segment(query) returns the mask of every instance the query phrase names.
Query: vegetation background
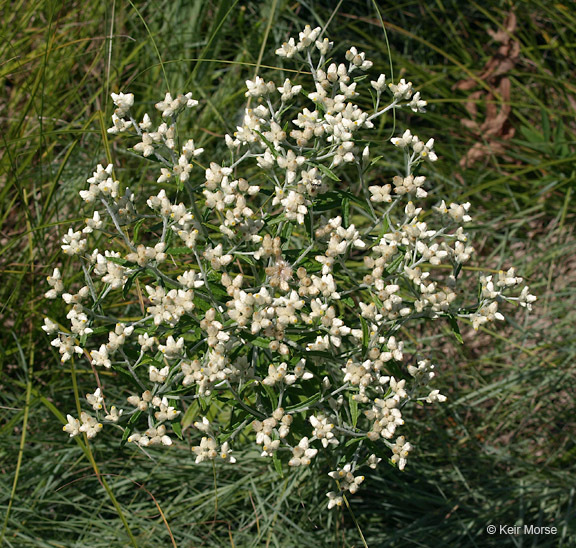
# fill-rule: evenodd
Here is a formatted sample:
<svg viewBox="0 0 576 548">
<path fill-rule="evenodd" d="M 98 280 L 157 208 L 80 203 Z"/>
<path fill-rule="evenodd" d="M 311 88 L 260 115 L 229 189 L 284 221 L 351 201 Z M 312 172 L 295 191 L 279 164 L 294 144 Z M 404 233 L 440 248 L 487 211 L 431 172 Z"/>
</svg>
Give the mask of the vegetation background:
<svg viewBox="0 0 576 548">
<path fill-rule="evenodd" d="M 3 328 L 0 337 L 0 545 L 9 547 L 226 546 L 326 547 L 379 546 L 383 547 L 576 546 L 575 272 L 576 90 L 576 5 L 574 1 L 519 0 L 378 2 L 390 45 L 390 51 L 373 2 L 187 0 L 109 1 L 3 0 L 0 4 L 0 313 Z M 112 110 L 110 92 L 132 92 L 147 110 L 167 91 L 192 93 L 202 103 L 190 120 L 189 134 L 204 148 L 216 147 L 220 136 L 232 130 L 243 106 L 243 81 L 276 65 L 275 47 L 306 24 L 328 26 L 327 35 L 343 47 L 354 45 L 375 61 L 374 72 L 390 74 L 389 53 L 395 76 L 411 79 L 431 105 L 413 128 L 421 137 L 436 137 L 439 157 L 433 178 L 436 192 L 458 202 L 471 201 L 479 250 L 473 265 L 505 268 L 515 264 L 539 299 L 532 313 L 508 310 L 508 324 L 473 335 L 464 325 L 462 346 L 445 330 L 424 341 L 437 358 L 441 388 L 450 400 L 440 408 L 417 417 L 407 429 L 416 449 L 404 474 L 384 466 L 341 512 L 328 512 L 319 472 L 305 469 L 281 477 L 253 451 L 241 455 L 236 466 L 195 465 L 187 446 L 154 452 L 152 461 L 102 433 L 92 448 L 61 433 L 65 414 L 76 409 L 79 394 L 94 390 L 89 373 L 61 363 L 41 328 L 44 315 L 59 316 L 64 310 L 62 303 L 44 301 L 47 274 L 60 265 L 65 279 L 74 276 L 73 265 L 59 251 L 60 235 L 81 218 L 77 193 L 97 163 L 105 163 L 109 153 L 120 163 L 132 160 L 107 138 L 104 130 Z M 557 526 L 556 536 L 486 535 L 487 524 Z M 390 118 L 380 132 L 383 143 L 392 129 Z"/>
</svg>

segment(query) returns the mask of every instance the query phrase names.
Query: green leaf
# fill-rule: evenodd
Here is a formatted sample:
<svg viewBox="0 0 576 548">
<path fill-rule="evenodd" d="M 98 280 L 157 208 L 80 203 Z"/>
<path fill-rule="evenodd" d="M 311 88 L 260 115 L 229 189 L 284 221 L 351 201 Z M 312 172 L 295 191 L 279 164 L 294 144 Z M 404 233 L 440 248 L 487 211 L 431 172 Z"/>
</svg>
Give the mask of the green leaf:
<svg viewBox="0 0 576 548">
<path fill-rule="evenodd" d="M 134 241 L 137 241 L 140 229 L 145 220 L 145 218 L 141 218 L 143 219 L 140 219 L 135 223 L 133 237 Z"/>
<path fill-rule="evenodd" d="M 128 439 L 132 433 L 134 429 L 134 424 L 136 423 L 142 412 L 142 411 L 138 410 L 131 416 L 124 431 L 121 441 L 120 447 L 125 445 Z"/>
<path fill-rule="evenodd" d="M 198 401 L 194 401 L 188 408 L 185 413 L 181 420 L 181 426 L 184 430 L 190 427 L 193 423 L 199 411 L 199 406 Z"/>
<path fill-rule="evenodd" d="M 278 224 L 286 220 L 286 216 L 283 214 L 281 214 L 267 220 L 266 224 L 271 226 L 277 224 Z"/>
<path fill-rule="evenodd" d="M 395 361 L 396 360 L 391 360 L 387 362 L 386 363 L 386 367 L 389 373 L 395 377 L 395 378 L 400 379 L 403 377 L 403 373 L 400 366 L 400 363 Z"/>
<path fill-rule="evenodd" d="M 333 358 L 332 354 L 326 351 L 315 350 L 311 350 L 306 352 L 306 356 L 309 357 L 319 357 L 329 359 Z"/>
<path fill-rule="evenodd" d="M 182 428 L 181 423 L 171 423 L 172 428 L 174 432 L 180 440 L 183 440 Z"/>
<path fill-rule="evenodd" d="M 463 265 L 461 264 L 463 263 L 456 263 L 454 266 L 453 272 L 454 278 L 456 278 L 458 277 Z"/>
<path fill-rule="evenodd" d="M 360 443 L 363 440 L 367 438 L 361 437 L 355 437 L 353 438 L 352 438 L 347 441 L 344 446 L 346 447 L 350 447 L 352 445 Z"/>
<path fill-rule="evenodd" d="M 290 406 L 286 407 L 286 411 L 293 411 L 297 412 L 303 409 L 312 405 L 322 397 L 319 392 L 311 397 L 297 404 Z"/>
<path fill-rule="evenodd" d="M 255 266 L 257 263 L 255 259 L 251 256 L 242 254 L 243 255 L 238 255 L 234 254 L 235 258 L 241 262 L 245 263 L 251 266 Z"/>
<path fill-rule="evenodd" d="M 342 202 L 342 212 L 343 226 L 344 228 L 348 228 L 349 224 L 350 204 L 350 199 L 347 197 L 345 197 Z"/>
<path fill-rule="evenodd" d="M 348 397 L 350 410 L 351 414 L 352 424 L 355 429 L 359 415 L 359 413 L 358 402 L 353 398 L 354 394 L 353 393 L 349 393 Z"/>
<path fill-rule="evenodd" d="M 276 158 L 278 157 L 278 153 L 275 149 L 273 145 L 260 131 L 256 130 L 253 131 L 258 134 L 266 145 L 274 157 Z"/>
<path fill-rule="evenodd" d="M 305 217 L 305 227 L 308 234 L 312 239 L 313 237 L 313 228 L 312 211 L 313 210 L 309 209 Z"/>
<path fill-rule="evenodd" d="M 332 171 L 329 168 L 322 164 L 314 164 L 323 174 L 334 181 L 339 182 L 340 178 Z"/>
<path fill-rule="evenodd" d="M 254 346 L 262 348 L 267 349 L 269 348 L 270 340 L 263 337 L 256 336 L 251 333 L 247 332 L 243 332 L 243 337 L 245 338 Z"/>
<path fill-rule="evenodd" d="M 132 266 L 133 263 L 130 262 L 125 259 L 117 257 L 106 257 L 106 260 L 122 266 Z"/>
<path fill-rule="evenodd" d="M 230 419 L 227 429 L 226 427 L 227 432 L 221 440 L 222 442 L 227 440 L 234 431 L 239 428 L 246 419 L 253 417 L 244 409 L 236 407 L 237 408 L 232 408 L 230 415 Z M 228 401 L 233 401 L 233 397 L 232 399 Z"/>
<path fill-rule="evenodd" d="M 277 395 L 271 387 L 264 384 L 259 385 L 263 388 L 267 395 L 271 403 L 273 409 L 276 409 L 278 406 L 278 397 Z"/>
<path fill-rule="evenodd" d="M 341 302 L 353 309 L 356 309 L 356 305 L 351 297 L 344 297 L 339 301 Z"/>
<path fill-rule="evenodd" d="M 521 132 L 528 142 L 533 145 L 543 145 L 544 138 L 543 134 L 533 127 L 521 126 L 520 129 Z"/>
<path fill-rule="evenodd" d="M 275 451 L 273 454 L 273 460 L 274 466 L 277 472 L 281 478 L 284 478 L 283 470 L 281 461 L 277 455 Z"/>
<path fill-rule="evenodd" d="M 227 293 L 220 284 L 220 279 L 216 280 L 209 280 L 208 284 L 208 288 L 211 294 L 217 299 L 223 300 L 229 298 Z M 197 295 L 201 295 L 201 291 L 197 291 Z M 216 283 L 213 282 L 216 281 Z"/>
<path fill-rule="evenodd" d="M 239 391 L 239 395 L 242 396 L 248 388 L 252 387 L 255 385 L 259 385 L 256 380 L 252 379 L 251 379 L 242 386 Z"/>
<path fill-rule="evenodd" d="M 285 240 L 284 244 L 283 245 L 288 249 L 290 249 L 289 243 L 292 233 L 294 225 L 292 223 L 288 223 L 283 227 L 282 231 L 281 236 L 283 240 Z"/>
<path fill-rule="evenodd" d="M 206 414 L 210 407 L 212 398 L 212 395 L 207 396 L 201 396 L 195 401 L 199 401 L 199 406 L 201 410 L 204 414 Z"/>
<path fill-rule="evenodd" d="M 129 293 L 134 281 L 142 271 L 143 270 L 139 269 L 132 274 L 128 277 L 124 285 L 123 290 L 123 294 L 124 300 L 128 298 Z"/>
<path fill-rule="evenodd" d="M 190 254 L 193 252 L 188 247 L 184 246 L 180 246 L 176 247 L 170 247 L 167 251 L 166 253 L 172 255 L 185 255 Z"/>
<path fill-rule="evenodd" d="M 212 231 L 218 233 L 219 231 L 219 226 L 206 222 L 201 223 L 207 228 L 208 228 Z M 213 211 L 208 208 L 207 209 L 209 211 Z"/>
<path fill-rule="evenodd" d="M 457 341 L 461 344 L 463 344 L 463 339 L 460 332 L 458 324 L 456 319 L 453 315 L 449 314 L 447 317 L 449 323 L 453 334 Z"/>
<path fill-rule="evenodd" d="M 368 325 L 364 317 L 360 316 L 360 320 L 362 329 L 362 342 L 363 354 L 367 351 L 370 339 L 370 330 Z"/>
<path fill-rule="evenodd" d="M 111 369 L 113 370 L 127 382 L 131 385 L 138 389 L 140 389 L 138 384 L 132 375 L 121 365 L 113 363 Z"/>
<path fill-rule="evenodd" d="M 339 191 L 340 200 L 347 198 L 350 202 L 354 203 L 360 207 L 364 211 L 369 214 L 371 214 L 370 204 L 365 198 L 361 196 L 357 196 L 349 192 L 345 191 Z"/>
</svg>

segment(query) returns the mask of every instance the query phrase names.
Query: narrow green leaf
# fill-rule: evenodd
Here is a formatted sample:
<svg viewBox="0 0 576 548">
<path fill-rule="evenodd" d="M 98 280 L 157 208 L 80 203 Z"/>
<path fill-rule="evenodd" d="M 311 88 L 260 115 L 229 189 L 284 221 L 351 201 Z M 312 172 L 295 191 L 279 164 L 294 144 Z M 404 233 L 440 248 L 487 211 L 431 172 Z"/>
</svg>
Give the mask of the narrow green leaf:
<svg viewBox="0 0 576 548">
<path fill-rule="evenodd" d="M 258 134 L 266 145 L 270 151 L 272 155 L 276 158 L 278 157 L 278 153 L 275 149 L 273 145 L 260 131 L 256 130 L 253 131 Z"/>
<path fill-rule="evenodd" d="M 272 388 L 264 384 L 261 384 L 262 389 L 263 388 L 267 395 L 271 403 L 273 409 L 276 409 L 278 406 L 278 397 L 277 395 Z"/>
<path fill-rule="evenodd" d="M 124 431 L 121 441 L 120 445 L 121 447 L 125 445 L 128 439 L 132 433 L 134 429 L 134 424 L 136 423 L 142 412 L 142 411 L 138 410 L 131 416 Z"/>
<path fill-rule="evenodd" d="M 281 478 L 284 478 L 282 463 L 278 456 L 276 452 L 274 452 L 273 455 L 273 460 L 274 466 L 277 472 Z"/>
<path fill-rule="evenodd" d="M 353 398 L 354 394 L 353 393 L 349 393 L 348 398 L 350 410 L 351 414 L 352 424 L 355 429 L 359 415 L 359 413 L 358 402 Z"/>
<path fill-rule="evenodd" d="M 343 226 L 344 228 L 348 228 L 349 224 L 350 204 L 350 199 L 346 196 L 342 201 L 342 212 Z"/>
<path fill-rule="evenodd" d="M 134 282 L 134 281 L 142 271 L 143 270 L 139 269 L 132 274 L 128 277 L 123 287 L 123 295 L 124 299 L 127 299 L 132 286 Z"/>
<path fill-rule="evenodd" d="M 175 422 L 177 423 L 172 422 L 171 425 L 174 432 L 180 440 L 183 440 L 182 427 L 181 423 Z"/>
<path fill-rule="evenodd" d="M 329 168 L 322 164 L 314 164 L 315 166 L 319 168 L 322 173 L 332 180 L 338 182 L 340 181 L 340 178 L 332 171 Z"/>
<path fill-rule="evenodd" d="M 181 420 L 181 426 L 184 431 L 186 429 L 192 425 L 199 411 L 199 406 L 198 401 L 195 400 L 187 409 L 184 415 Z"/>
<path fill-rule="evenodd" d="M 294 405 L 286 407 L 287 412 L 288 411 L 295 411 L 297 412 L 308 407 L 312 405 L 321 398 L 321 395 L 322 394 L 318 393 L 307 399 L 306 400 Z"/>
<path fill-rule="evenodd" d="M 449 323 L 453 334 L 457 341 L 461 344 L 463 344 L 463 339 L 460 332 L 458 324 L 456 319 L 453 315 L 449 314 L 447 317 Z"/>
<path fill-rule="evenodd" d="M 133 231 L 133 237 L 134 241 L 137 241 L 138 239 L 139 232 L 145 220 L 144 218 L 140 219 L 135 223 L 135 225 Z"/>
<path fill-rule="evenodd" d="M 356 437 L 349 439 L 344 445 L 345 447 L 349 447 L 351 446 L 359 443 L 366 438 L 362 437 Z"/>
<path fill-rule="evenodd" d="M 174 255 L 187 255 L 192 253 L 192 252 L 188 247 L 184 246 L 180 246 L 176 247 L 171 247 L 167 250 L 167 254 Z"/>
<path fill-rule="evenodd" d="M 368 325 L 364 317 L 360 316 L 360 320 L 362 329 L 362 346 L 364 354 L 367 351 L 370 339 L 370 330 Z"/>
</svg>

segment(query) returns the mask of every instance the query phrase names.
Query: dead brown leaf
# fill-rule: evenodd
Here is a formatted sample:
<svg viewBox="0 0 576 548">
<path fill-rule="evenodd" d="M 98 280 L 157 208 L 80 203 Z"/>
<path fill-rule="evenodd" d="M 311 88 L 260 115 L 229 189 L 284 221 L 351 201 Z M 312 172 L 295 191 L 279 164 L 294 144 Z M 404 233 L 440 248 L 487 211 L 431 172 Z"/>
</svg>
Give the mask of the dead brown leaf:
<svg viewBox="0 0 576 548">
<path fill-rule="evenodd" d="M 511 11 L 505 20 L 503 28 L 496 31 L 487 30 L 494 41 L 501 43 L 497 51 L 486 63 L 479 77 L 489 86 L 490 92 L 484 89 L 475 91 L 469 95 L 465 107 L 471 119 L 462 119 L 461 124 L 473 132 L 478 140 L 460 160 L 460 166 L 469 167 L 491 155 L 500 155 L 505 153 L 506 149 L 505 141 L 511 139 L 516 131 L 510 126 L 509 119 L 511 112 L 510 100 L 511 94 L 511 81 L 506 75 L 518 62 L 520 51 L 520 44 L 512 38 L 517 22 L 515 14 Z M 478 84 L 477 79 L 471 78 L 456 82 L 454 89 L 465 90 L 473 90 Z M 487 105 L 484 120 L 479 121 L 478 104 L 481 100 Z"/>
</svg>

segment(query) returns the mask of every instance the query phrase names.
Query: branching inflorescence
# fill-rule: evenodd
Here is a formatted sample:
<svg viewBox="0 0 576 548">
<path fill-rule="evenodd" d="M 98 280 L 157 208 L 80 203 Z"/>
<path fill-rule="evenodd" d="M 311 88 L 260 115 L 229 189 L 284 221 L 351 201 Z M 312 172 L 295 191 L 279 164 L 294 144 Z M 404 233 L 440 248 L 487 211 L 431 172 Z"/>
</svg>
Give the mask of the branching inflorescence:
<svg viewBox="0 0 576 548">
<path fill-rule="evenodd" d="M 357 470 L 364 465 L 375 468 L 385 455 L 402 471 L 412 446 L 399 432 L 411 403 L 432 404 L 447 399 L 430 385 L 435 368 L 426 357 L 406 357 L 401 334 L 424 322 L 468 320 L 476 327 L 503 318 L 498 305 L 507 300 L 529 308 L 535 299 L 512 270 L 480 278 L 480 288 L 467 293 L 456 286 L 461 269 L 474 252 L 463 226 L 470 221 L 469 204 L 444 203 L 425 209 L 432 186 L 420 172 L 424 164 L 437 161 L 433 139 L 422 141 L 408 129 L 390 141 L 401 159 L 387 161 L 397 173 L 388 184 L 368 184 L 380 158 L 371 158 L 371 150 L 382 147 L 369 139 L 376 119 L 395 108 L 423 112 L 426 103 L 405 79 L 386 85 L 384 74 L 371 81 L 367 74 L 373 64 L 354 48 L 345 53 L 345 63 L 337 64 L 328 57 L 334 44 L 307 26 L 296 41 L 292 38 L 275 52 L 309 66 L 298 84 L 286 78 L 280 85 L 257 78 L 246 82 L 249 105 L 235 134 L 224 137 L 231 159 L 197 169 L 204 150 L 177 134 L 177 120 L 185 110 L 198 106 L 191 93 L 173 98 L 169 93 L 156 106 L 162 121 L 157 127 L 147 113 L 139 123 L 132 115 L 133 94 L 112 94 L 116 108 L 109 133 L 137 139 L 131 151 L 155 162 L 158 192 L 141 204 L 130 188 L 116 179 L 113 165 L 98 166 L 80 196 L 94 211 L 81 230 L 70 229 L 63 239 L 62 251 L 81 262 L 84 282 L 75 293 L 67 293 L 58 268 L 49 279 L 48 299 L 62 297 L 69 306 L 67 329 L 46 317 L 44 328 L 65 361 L 82 354 L 98 372 L 99 367 L 117 372 L 108 382 L 125 382 L 128 396 L 125 404 L 107 407 L 105 384 L 85 397 L 91 410 L 76 418 L 68 414 L 67 434 L 94 437 L 106 423 L 123 431 L 123 439 L 142 447 L 172 444 L 188 430 L 197 462 L 213 459 L 235 462 L 230 446 L 252 437 L 264 456 L 297 468 L 324 459 L 337 469 L 329 473 L 339 487 L 328 493 L 328 508 L 341 505 L 346 491 L 355 492 L 364 479 Z M 371 112 L 357 105 L 361 87 L 372 95 Z"/>
</svg>

